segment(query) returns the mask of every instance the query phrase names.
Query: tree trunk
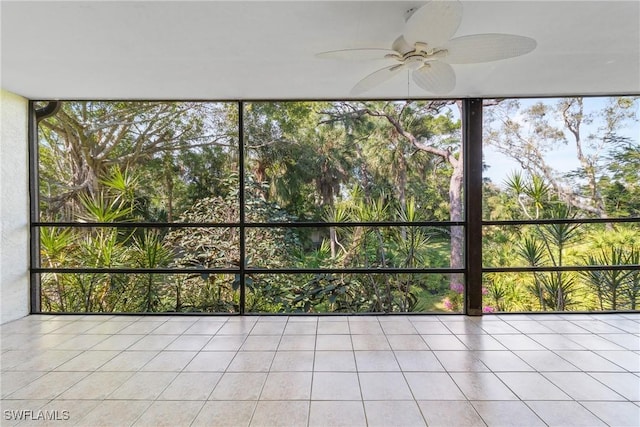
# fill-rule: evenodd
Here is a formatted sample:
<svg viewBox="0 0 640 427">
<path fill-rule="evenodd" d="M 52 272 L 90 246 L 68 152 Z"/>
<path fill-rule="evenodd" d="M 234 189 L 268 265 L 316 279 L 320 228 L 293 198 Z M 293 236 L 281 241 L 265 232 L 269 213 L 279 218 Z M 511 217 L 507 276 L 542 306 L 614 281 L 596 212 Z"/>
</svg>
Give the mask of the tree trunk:
<svg viewBox="0 0 640 427">
<path fill-rule="evenodd" d="M 452 164 L 453 170 L 450 180 L 449 192 L 450 216 L 450 221 L 462 221 L 464 218 L 464 214 L 462 193 L 463 183 L 463 161 L 461 152 L 460 157 L 456 163 Z M 451 268 L 464 268 L 464 228 L 460 226 L 452 226 L 450 233 L 451 238 L 450 245 L 450 264 Z M 451 274 L 451 287 L 453 288 L 464 284 L 464 279 L 463 274 Z"/>
</svg>

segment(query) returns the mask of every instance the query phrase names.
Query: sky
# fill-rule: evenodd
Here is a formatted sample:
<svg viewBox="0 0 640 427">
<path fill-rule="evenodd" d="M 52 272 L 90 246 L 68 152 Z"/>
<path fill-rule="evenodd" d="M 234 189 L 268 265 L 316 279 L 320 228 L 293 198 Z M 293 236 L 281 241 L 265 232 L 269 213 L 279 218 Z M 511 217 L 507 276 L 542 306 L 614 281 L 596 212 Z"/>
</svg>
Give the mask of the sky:
<svg viewBox="0 0 640 427">
<path fill-rule="evenodd" d="M 495 184 L 502 187 L 506 177 L 513 172 L 521 169 L 516 161 L 500 153 L 494 148 L 485 144 L 483 150 L 485 164 L 490 166 L 484 173 L 484 177 L 489 179 Z M 573 140 L 569 139 L 569 144 L 560 145 L 548 153 L 546 157 L 549 165 L 559 172 L 565 173 L 574 170 L 580 166 L 576 153 L 576 148 Z M 618 135 L 626 137 L 640 145 L 640 100 L 636 100 L 635 107 L 635 119 L 626 122 L 624 126 L 618 129 Z M 600 110 L 607 105 L 609 97 L 584 98 L 584 113 L 588 114 Z M 526 99 L 520 100 L 521 110 L 539 102 L 547 104 L 554 104 L 559 101 L 556 97 L 547 99 Z M 583 126 L 581 133 L 583 140 L 588 134 L 597 132 L 598 125 L 602 125 L 602 120 L 595 120 L 592 124 Z M 511 118 L 522 122 L 522 116 Z M 585 150 L 585 155 L 594 151 Z"/>
</svg>

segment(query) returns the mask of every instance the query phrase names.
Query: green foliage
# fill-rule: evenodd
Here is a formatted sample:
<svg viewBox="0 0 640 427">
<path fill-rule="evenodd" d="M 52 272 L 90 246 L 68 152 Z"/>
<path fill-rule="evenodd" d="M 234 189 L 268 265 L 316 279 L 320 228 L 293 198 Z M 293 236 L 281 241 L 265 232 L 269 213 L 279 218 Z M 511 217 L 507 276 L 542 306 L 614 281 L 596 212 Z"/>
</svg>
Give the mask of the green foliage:
<svg viewBox="0 0 640 427">
<path fill-rule="evenodd" d="M 212 224 L 228 223 L 232 226 L 136 229 L 129 227 L 40 228 L 41 265 L 46 267 L 177 268 L 180 274 L 42 273 L 42 306 L 49 311 L 158 312 L 238 312 L 241 280 L 246 286 L 246 310 L 252 312 L 395 312 L 461 310 L 464 288 L 456 276 L 441 274 L 333 274 L 252 274 L 250 268 L 387 268 L 458 267 L 464 262 L 460 229 L 450 227 L 392 226 L 337 226 L 315 229 L 285 226 L 293 221 L 376 222 L 447 220 L 463 217 L 458 181 L 461 177 L 460 122 L 451 101 L 390 101 L 386 102 L 244 102 L 244 219 L 248 222 L 277 222 L 273 227 L 245 227 L 247 275 L 240 277 L 240 222 L 238 112 L 235 104 L 214 103 L 112 102 L 66 102 L 58 116 L 42 121 L 40 151 L 41 218 L 54 220 L 114 223 L 169 221 Z M 576 98 L 521 106 L 514 100 L 497 105 L 506 115 L 487 109 L 487 117 L 501 119 L 487 128 L 486 141 L 519 161 L 523 171 L 512 173 L 502 187 L 486 181 L 482 216 L 486 219 L 556 219 L 601 216 L 637 216 L 640 209 L 638 141 L 624 135 L 623 125 L 634 119 L 635 98 L 613 98 L 595 113 L 586 111 L 587 100 Z M 597 225 L 556 224 L 483 228 L 483 265 L 540 267 L 583 265 L 640 264 L 639 236 L 634 224 L 610 226 L 602 233 Z M 544 310 L 636 309 L 640 290 L 640 270 L 631 266 L 628 270 L 608 270 L 489 274 L 484 279 L 486 307 L 499 311 Z M 558 146 L 582 148 L 577 169 L 561 176 L 546 161 Z M 201 274 L 192 269 L 230 269 Z"/>
</svg>

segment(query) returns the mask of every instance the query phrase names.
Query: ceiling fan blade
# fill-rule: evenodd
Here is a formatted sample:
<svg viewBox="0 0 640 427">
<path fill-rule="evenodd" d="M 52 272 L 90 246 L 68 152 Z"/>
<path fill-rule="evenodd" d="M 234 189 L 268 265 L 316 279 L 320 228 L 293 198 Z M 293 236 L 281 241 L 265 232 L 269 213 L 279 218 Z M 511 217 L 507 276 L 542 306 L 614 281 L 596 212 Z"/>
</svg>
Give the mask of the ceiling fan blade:
<svg viewBox="0 0 640 427">
<path fill-rule="evenodd" d="M 448 64 L 443 63 L 439 61 L 430 61 L 413 72 L 412 77 L 414 81 L 418 86 L 427 91 L 436 94 L 445 94 L 453 90 L 456 84 L 456 77 L 453 68 Z"/>
<path fill-rule="evenodd" d="M 441 61 L 452 64 L 461 64 L 478 63 L 494 61 L 510 58 L 526 54 L 534 50 L 537 45 L 535 40 L 527 37 L 508 34 L 490 34 L 480 34 L 458 37 L 451 40 L 442 47 L 448 51 L 447 55 L 440 59 Z"/>
<path fill-rule="evenodd" d="M 319 58 L 349 60 L 376 60 L 385 59 L 385 55 L 392 54 L 399 54 L 393 50 L 380 48 L 362 48 L 360 49 L 346 49 L 323 52 L 314 55 Z"/>
<path fill-rule="evenodd" d="M 397 64 L 389 67 L 385 67 L 370 74 L 358 82 L 353 88 L 349 94 L 353 96 L 356 96 L 370 90 L 388 80 L 406 68 L 406 65 L 402 64 Z"/>
<path fill-rule="evenodd" d="M 463 9 L 462 5 L 459 1 L 443 0 L 432 0 L 412 13 L 407 21 L 403 35 L 406 41 L 412 45 L 416 42 L 421 42 L 428 43 L 429 46 L 436 48 L 441 46 L 453 37 L 461 22 Z"/>
</svg>

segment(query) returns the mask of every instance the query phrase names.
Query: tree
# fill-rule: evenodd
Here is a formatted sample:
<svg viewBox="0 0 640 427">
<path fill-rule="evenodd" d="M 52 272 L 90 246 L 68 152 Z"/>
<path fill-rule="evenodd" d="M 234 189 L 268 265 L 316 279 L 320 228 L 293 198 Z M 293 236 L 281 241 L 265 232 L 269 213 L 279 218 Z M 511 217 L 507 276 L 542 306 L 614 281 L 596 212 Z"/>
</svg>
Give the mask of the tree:
<svg viewBox="0 0 640 427">
<path fill-rule="evenodd" d="M 603 179 L 607 174 L 607 155 L 612 145 L 618 143 L 626 125 L 637 121 L 635 110 L 637 106 L 637 98 L 610 98 L 602 106 L 579 97 L 558 99 L 555 103 L 540 101 L 523 109 L 519 100 L 505 101 L 490 109 L 486 109 L 485 134 L 485 141 L 503 154 L 514 160 L 530 175 L 543 177 L 551 186 L 560 199 L 574 208 L 591 215 L 605 218 L 610 215 L 603 194 Z M 550 161 L 556 149 L 571 144 L 574 148 L 573 152 L 580 166 L 575 170 L 567 173 L 556 171 Z"/>
<path fill-rule="evenodd" d="M 79 194 L 95 195 L 100 191 L 100 182 L 115 165 L 125 172 L 130 168 L 142 168 L 155 160 L 164 159 L 161 163 L 171 168 L 176 163 L 170 157 L 182 150 L 193 150 L 216 145 L 226 147 L 233 141 L 234 133 L 223 125 L 226 113 L 222 104 L 186 102 L 107 102 L 80 101 L 64 103 L 56 115 L 40 122 L 40 155 L 42 160 L 40 172 L 41 197 L 45 203 L 47 215 L 52 216 L 60 215 L 68 217 L 79 208 Z"/>
<path fill-rule="evenodd" d="M 348 103 L 339 104 L 340 108 L 327 113 L 335 120 L 350 121 L 362 120 L 366 117 L 381 120 L 391 126 L 391 131 L 388 131 L 387 146 L 395 157 L 393 172 L 395 179 L 394 187 L 400 202 L 400 208 L 406 208 L 407 169 L 411 166 L 408 160 L 412 153 L 407 148 L 421 152 L 435 160 L 434 165 L 442 164 L 447 170 L 448 180 L 448 212 L 450 221 L 464 221 L 462 190 L 464 161 L 461 146 L 459 122 L 455 121 L 451 115 L 444 112 L 453 101 L 430 101 L 426 102 L 406 101 L 377 103 L 370 102 Z M 464 268 L 464 236 L 462 227 L 450 227 L 450 264 L 452 268 Z M 428 188 L 428 177 L 423 175 L 423 185 Z M 400 140 L 407 141 L 409 145 L 401 145 Z M 462 279 L 454 277 L 454 282 Z"/>
</svg>

